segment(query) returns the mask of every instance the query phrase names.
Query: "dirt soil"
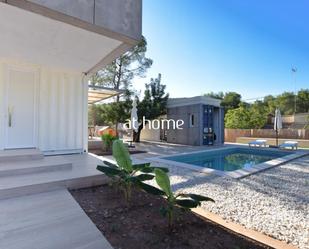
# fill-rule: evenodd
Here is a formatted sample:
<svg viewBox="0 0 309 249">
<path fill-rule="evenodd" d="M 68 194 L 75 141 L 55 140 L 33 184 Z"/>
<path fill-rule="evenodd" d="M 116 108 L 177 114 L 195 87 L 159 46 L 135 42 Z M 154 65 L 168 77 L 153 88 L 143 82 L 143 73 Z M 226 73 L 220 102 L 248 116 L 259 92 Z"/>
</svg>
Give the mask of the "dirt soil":
<svg viewBox="0 0 309 249">
<path fill-rule="evenodd" d="M 177 210 L 177 217 L 174 223 L 174 228 L 170 232 L 167 226 L 167 220 L 161 214 L 159 210 L 161 206 L 165 205 L 165 201 L 163 198 L 150 195 L 139 190 L 134 190 L 130 207 L 127 206 L 123 198 L 122 192 L 118 191 L 113 187 L 106 185 L 102 186 L 71 191 L 71 193 L 90 218 L 115 249 L 250 249 L 271 248 L 237 234 L 205 219 L 198 216 L 191 212 L 184 212 Z"/>
</svg>

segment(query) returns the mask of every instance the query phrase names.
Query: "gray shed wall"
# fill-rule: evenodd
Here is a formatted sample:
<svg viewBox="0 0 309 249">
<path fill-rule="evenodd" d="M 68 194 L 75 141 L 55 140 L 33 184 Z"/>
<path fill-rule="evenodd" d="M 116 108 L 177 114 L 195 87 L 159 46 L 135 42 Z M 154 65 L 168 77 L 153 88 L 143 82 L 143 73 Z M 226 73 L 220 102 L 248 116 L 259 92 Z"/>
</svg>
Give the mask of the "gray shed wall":
<svg viewBox="0 0 309 249">
<path fill-rule="evenodd" d="M 198 105 L 193 105 L 169 108 L 167 114 L 167 119 L 172 119 L 176 120 L 181 119 L 184 121 L 183 129 L 179 130 L 169 129 L 167 132 L 167 142 L 172 143 L 180 144 L 195 145 L 201 145 L 201 124 L 200 120 L 202 120 L 201 115 L 201 105 L 197 104 Z M 189 127 L 189 119 L 191 114 L 195 115 L 194 116 L 194 123 L 195 123 L 194 127 Z"/>
<path fill-rule="evenodd" d="M 169 129 L 167 132 L 167 142 L 171 143 L 182 144 L 197 146 L 203 145 L 203 104 L 194 104 L 196 105 L 191 105 L 176 107 L 172 107 L 168 108 L 167 115 L 167 119 L 171 119 L 176 120 L 180 119 L 184 120 L 183 130 L 177 130 Z M 213 124 L 216 137 L 214 144 L 224 144 L 224 112 L 223 108 L 215 107 L 213 115 L 214 122 Z M 190 127 L 189 122 L 190 114 L 194 114 L 194 127 Z"/>
</svg>

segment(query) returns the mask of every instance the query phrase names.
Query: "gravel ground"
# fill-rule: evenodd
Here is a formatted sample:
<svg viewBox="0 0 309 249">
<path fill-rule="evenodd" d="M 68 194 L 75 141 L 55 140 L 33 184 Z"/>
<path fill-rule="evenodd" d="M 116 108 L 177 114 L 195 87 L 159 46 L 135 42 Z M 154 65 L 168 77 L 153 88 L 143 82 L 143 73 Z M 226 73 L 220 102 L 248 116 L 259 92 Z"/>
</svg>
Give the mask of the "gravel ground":
<svg viewBox="0 0 309 249">
<path fill-rule="evenodd" d="M 170 170 L 171 180 L 174 190 L 202 194 L 214 198 L 217 203 L 213 204 L 207 203 L 203 204 L 203 208 L 213 212 L 228 220 L 236 222 L 241 224 L 248 228 L 262 232 L 270 236 L 290 243 L 302 249 L 309 249 L 309 156 L 307 156 L 281 166 L 238 180 L 211 175 L 207 175 L 179 167 L 169 166 Z"/>
</svg>

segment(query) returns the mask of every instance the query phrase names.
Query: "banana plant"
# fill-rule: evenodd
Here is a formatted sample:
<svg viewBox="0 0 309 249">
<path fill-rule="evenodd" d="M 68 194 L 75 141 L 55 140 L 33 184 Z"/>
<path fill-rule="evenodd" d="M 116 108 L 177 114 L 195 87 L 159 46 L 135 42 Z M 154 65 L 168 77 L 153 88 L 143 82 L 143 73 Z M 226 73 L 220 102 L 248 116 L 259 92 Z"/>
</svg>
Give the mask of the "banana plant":
<svg viewBox="0 0 309 249">
<path fill-rule="evenodd" d="M 154 172 L 155 169 L 159 169 L 164 172 L 168 172 L 167 168 L 151 167 L 150 163 L 138 164 L 133 164 L 128 150 L 121 140 L 114 140 L 112 148 L 113 154 L 116 164 L 111 163 L 103 160 L 103 165 L 98 165 L 97 169 L 113 179 L 121 189 L 123 189 L 125 199 L 127 203 L 130 203 L 131 199 L 133 185 L 143 188 L 145 190 L 151 191 L 157 194 L 163 194 L 162 191 L 143 182 L 147 180 L 151 180 L 155 177 Z"/>
<path fill-rule="evenodd" d="M 210 198 L 201 195 L 180 193 L 176 194 L 172 191 L 169 178 L 166 172 L 165 172 L 160 169 L 154 169 L 155 175 L 155 179 L 158 185 L 162 189 L 156 189 L 158 190 L 153 191 L 153 189 L 143 189 L 152 194 L 158 195 L 162 195 L 166 198 L 167 202 L 166 206 L 160 209 L 162 215 L 168 217 L 168 225 L 170 229 L 173 225 L 174 211 L 175 206 L 187 211 L 193 208 L 200 206 L 202 201 L 209 201 L 214 202 L 214 200 Z M 157 191 L 161 190 L 161 192 Z"/>
</svg>

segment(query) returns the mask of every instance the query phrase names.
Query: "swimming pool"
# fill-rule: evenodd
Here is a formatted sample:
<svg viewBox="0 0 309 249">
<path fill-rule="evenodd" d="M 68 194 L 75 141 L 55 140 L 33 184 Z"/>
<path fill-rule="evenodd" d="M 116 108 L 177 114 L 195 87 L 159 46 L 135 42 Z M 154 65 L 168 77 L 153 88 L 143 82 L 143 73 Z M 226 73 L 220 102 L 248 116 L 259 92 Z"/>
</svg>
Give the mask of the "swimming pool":
<svg viewBox="0 0 309 249">
<path fill-rule="evenodd" d="M 291 152 L 275 150 L 268 149 L 248 148 L 238 148 L 226 148 L 218 150 L 210 150 L 201 152 L 197 152 L 181 155 L 164 157 L 163 159 L 178 162 L 188 164 L 210 169 L 222 171 L 233 171 L 241 169 L 249 169 L 256 165 L 292 154 Z"/>
<path fill-rule="evenodd" d="M 309 151 L 305 150 L 289 151 L 285 151 L 274 148 L 250 148 L 245 145 L 226 145 L 226 146 L 215 148 L 208 148 L 201 151 L 190 152 L 174 155 L 159 156 L 147 158 L 150 162 L 159 163 L 160 166 L 169 167 L 169 166 L 174 167 L 177 173 L 178 167 L 209 174 L 213 174 L 221 176 L 226 176 L 238 179 L 248 176 L 252 174 L 278 166 L 282 164 L 306 155 L 309 155 Z M 186 149 L 184 146 L 184 152 Z M 188 174 L 192 174 L 189 171 Z"/>
</svg>

